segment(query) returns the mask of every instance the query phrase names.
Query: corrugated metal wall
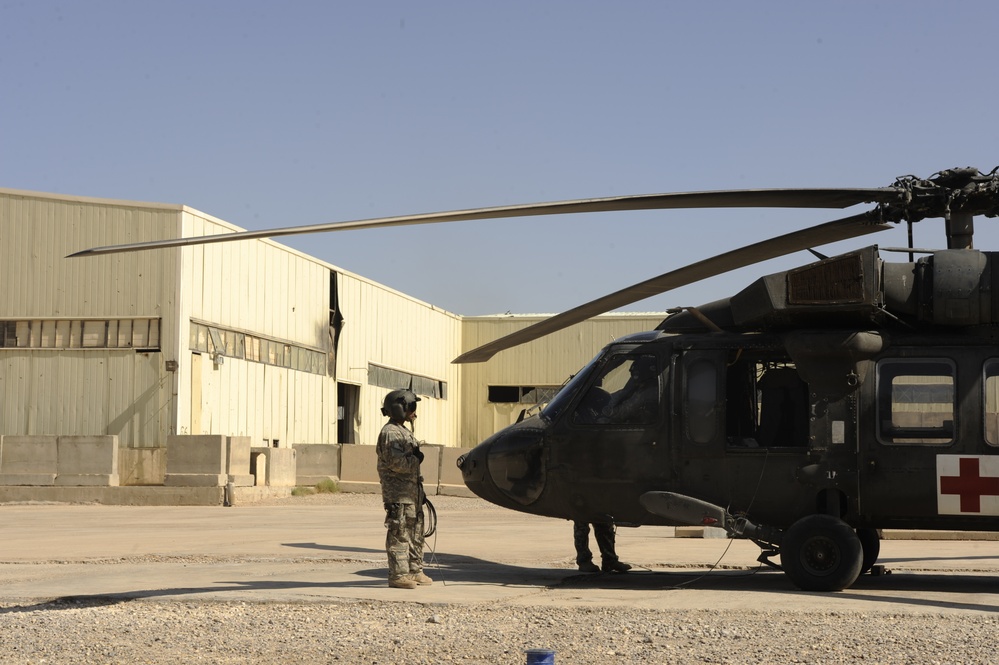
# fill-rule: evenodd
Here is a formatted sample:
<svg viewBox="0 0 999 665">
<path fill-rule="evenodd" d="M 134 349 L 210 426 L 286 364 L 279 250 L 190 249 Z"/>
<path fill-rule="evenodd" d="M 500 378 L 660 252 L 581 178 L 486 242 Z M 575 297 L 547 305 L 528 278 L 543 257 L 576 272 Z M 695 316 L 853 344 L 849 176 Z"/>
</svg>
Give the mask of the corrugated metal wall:
<svg viewBox="0 0 999 665">
<path fill-rule="evenodd" d="M 289 342 L 326 353 L 329 349 L 330 265 L 271 241 L 246 241 L 190 247 L 184 250 L 184 266 L 182 322 L 193 319 L 224 328 L 284 342 Z M 181 364 L 181 374 L 191 378 L 187 387 L 182 386 L 180 422 L 193 434 L 211 433 L 252 437 L 253 445 L 273 445 L 276 440 L 282 448 L 297 443 L 335 443 L 336 429 L 336 390 L 332 377 L 239 358 L 227 358 L 221 365 L 204 356 L 196 361 L 191 350 Z M 189 209 L 184 212 L 184 235 L 203 235 L 228 232 L 236 227 Z"/>
<path fill-rule="evenodd" d="M 189 316 L 232 328 L 253 331 L 265 335 L 318 347 L 325 345 L 329 305 L 329 265 L 278 243 L 269 241 L 243 241 L 189 247 L 186 259 L 184 288 L 189 290 Z M 239 228 L 187 209 L 184 215 L 184 235 L 195 236 L 229 232 Z"/>
<path fill-rule="evenodd" d="M 0 353 L 0 421 L 4 434 L 58 435 L 73 434 L 118 434 L 120 445 L 136 447 L 164 441 L 172 391 L 172 375 L 162 372 L 158 354 L 138 353 L 127 351 L 88 351 L 84 354 L 68 352 L 14 350 Z"/>
<path fill-rule="evenodd" d="M 0 317 L 91 317 L 168 316 L 175 299 L 177 276 L 176 254 L 145 252 L 73 259 L 64 259 L 67 254 L 93 246 L 144 241 L 176 236 L 179 231 L 179 213 L 182 206 L 165 207 L 43 195 L 35 197 L 15 194 L 8 190 L 0 190 L 0 232 L 2 239 L 4 291 L 0 306 Z"/>
<path fill-rule="evenodd" d="M 0 190 L 0 274 L 3 280 L 0 301 L 0 318 L 34 322 L 32 328 L 41 328 L 44 319 L 176 318 L 177 263 L 172 256 L 151 257 L 148 253 L 66 260 L 65 255 L 90 246 L 157 239 L 178 234 L 180 206 L 163 206 Z M 160 329 L 161 353 L 99 348 L 77 349 L 0 349 L 0 430 L 5 434 L 118 434 L 122 445 L 152 445 L 165 440 L 172 421 L 172 376 L 164 371 L 162 355 L 178 342 L 175 329 Z"/>
<path fill-rule="evenodd" d="M 374 444 L 385 419 L 380 412 L 384 397 L 390 389 L 369 384 L 368 365 L 372 363 L 448 383 L 446 400 L 421 395 L 416 426 L 417 439 L 448 446 L 458 445 L 458 415 L 461 411 L 460 368 L 450 362 L 460 354 L 461 318 L 355 275 L 342 274 L 339 295 L 345 320 L 337 363 L 337 373 L 340 380 L 360 386 L 359 437 L 357 443 Z"/>
</svg>

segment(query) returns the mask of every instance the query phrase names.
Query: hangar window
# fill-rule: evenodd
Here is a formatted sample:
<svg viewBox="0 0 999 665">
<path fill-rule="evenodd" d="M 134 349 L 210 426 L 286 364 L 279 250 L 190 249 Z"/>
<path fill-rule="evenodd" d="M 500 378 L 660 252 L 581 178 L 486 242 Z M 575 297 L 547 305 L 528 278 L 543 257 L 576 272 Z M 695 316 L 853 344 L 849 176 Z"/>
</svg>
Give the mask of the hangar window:
<svg viewBox="0 0 999 665">
<path fill-rule="evenodd" d="M 540 404 L 548 404 L 561 387 L 559 386 L 488 386 L 488 402 L 493 403 L 515 403 L 535 405 Z"/>
<path fill-rule="evenodd" d="M 189 346 L 192 351 L 222 357 L 239 359 L 321 375 L 325 375 L 327 371 L 326 355 L 324 351 L 306 347 L 283 340 L 274 339 L 251 333 L 224 328 L 202 322 L 192 321 L 191 325 Z"/>
<path fill-rule="evenodd" d="M 408 389 L 419 395 L 442 399 L 447 399 L 447 382 L 374 364 L 368 363 L 368 383 L 371 385 L 392 390 L 401 389 Z"/>
<path fill-rule="evenodd" d="M 100 349 L 131 349 L 149 351 L 157 351 L 160 347 L 160 318 L 129 318 L 125 319 L 45 319 L 0 321 L 0 348 L 69 350 Z"/>
</svg>

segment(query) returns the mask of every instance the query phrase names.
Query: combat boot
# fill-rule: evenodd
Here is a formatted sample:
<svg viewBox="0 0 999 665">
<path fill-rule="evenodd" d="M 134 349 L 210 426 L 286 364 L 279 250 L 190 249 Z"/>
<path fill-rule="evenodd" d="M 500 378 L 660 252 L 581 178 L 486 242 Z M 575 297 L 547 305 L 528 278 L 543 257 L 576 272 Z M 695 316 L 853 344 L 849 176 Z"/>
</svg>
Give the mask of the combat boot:
<svg viewBox="0 0 999 665">
<path fill-rule="evenodd" d="M 595 564 L 591 561 L 587 561 L 578 564 L 578 571 L 586 573 L 596 573 L 600 572 L 600 568 Z"/>
<path fill-rule="evenodd" d="M 415 573 L 411 573 L 409 577 L 413 581 L 418 585 L 424 586 L 433 584 L 433 580 L 428 576 L 421 570 Z"/>
<path fill-rule="evenodd" d="M 602 571 L 606 573 L 609 572 L 623 573 L 629 571 L 633 566 L 621 561 L 615 561 L 611 562 L 605 561 L 602 566 Z"/>
<path fill-rule="evenodd" d="M 390 578 L 388 582 L 388 586 L 393 588 L 414 589 L 419 585 L 415 581 L 408 576 L 398 576 L 400 577 Z"/>
</svg>

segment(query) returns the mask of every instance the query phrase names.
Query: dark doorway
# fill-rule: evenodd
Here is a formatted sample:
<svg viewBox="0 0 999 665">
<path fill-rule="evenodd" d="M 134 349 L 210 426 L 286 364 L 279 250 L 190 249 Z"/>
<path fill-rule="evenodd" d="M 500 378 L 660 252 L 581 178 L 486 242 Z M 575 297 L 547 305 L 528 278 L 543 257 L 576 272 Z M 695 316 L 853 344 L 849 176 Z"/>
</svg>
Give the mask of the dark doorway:
<svg viewBox="0 0 999 665">
<path fill-rule="evenodd" d="M 355 427 L 356 417 L 359 401 L 359 386 L 337 382 L 337 442 L 341 444 L 356 443 L 355 434 Z"/>
</svg>

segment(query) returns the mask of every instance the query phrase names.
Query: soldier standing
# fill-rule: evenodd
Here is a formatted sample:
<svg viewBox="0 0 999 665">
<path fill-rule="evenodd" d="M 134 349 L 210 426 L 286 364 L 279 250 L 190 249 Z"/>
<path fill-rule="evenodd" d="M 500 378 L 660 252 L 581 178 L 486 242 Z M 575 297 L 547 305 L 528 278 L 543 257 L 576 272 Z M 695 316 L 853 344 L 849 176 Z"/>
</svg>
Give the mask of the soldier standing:
<svg viewBox="0 0 999 665">
<path fill-rule="evenodd" d="M 409 390 L 396 390 L 386 394 L 381 411 L 389 419 L 380 432 L 377 443 L 377 464 L 386 514 L 385 524 L 387 531 L 386 544 L 389 572 L 389 587 L 411 589 L 421 585 L 432 585 L 432 579 L 423 572 L 424 520 L 423 505 L 424 499 L 420 466 L 424 456 L 411 430 L 419 397 Z M 408 421 L 411 429 L 404 427 Z"/>
</svg>

